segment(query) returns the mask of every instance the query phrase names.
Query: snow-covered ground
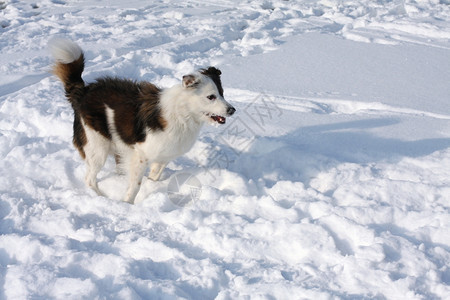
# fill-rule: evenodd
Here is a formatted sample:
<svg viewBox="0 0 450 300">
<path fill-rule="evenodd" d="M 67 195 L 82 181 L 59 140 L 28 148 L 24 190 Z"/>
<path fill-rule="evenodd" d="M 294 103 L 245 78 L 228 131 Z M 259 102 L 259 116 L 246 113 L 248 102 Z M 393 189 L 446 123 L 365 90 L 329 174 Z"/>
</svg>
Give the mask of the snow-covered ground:
<svg viewBox="0 0 450 300">
<path fill-rule="evenodd" d="M 0 6 L 0 299 L 450 299 L 450 0 L 260 1 L 183 1 L 5 0 Z M 112 158 L 99 175 L 99 186 L 109 197 L 98 197 L 83 184 L 84 164 L 71 143 L 73 114 L 59 81 L 49 73 L 52 62 L 46 43 L 53 37 L 71 38 L 82 46 L 87 56 L 86 82 L 106 74 L 151 81 L 164 88 L 179 83 L 181 76 L 194 69 L 214 64 L 222 70 L 226 97 L 239 111 L 221 127 L 205 127 L 191 152 L 169 164 L 161 182 L 144 181 L 135 206 L 120 201 L 126 189 L 126 177 L 116 174 Z"/>
</svg>

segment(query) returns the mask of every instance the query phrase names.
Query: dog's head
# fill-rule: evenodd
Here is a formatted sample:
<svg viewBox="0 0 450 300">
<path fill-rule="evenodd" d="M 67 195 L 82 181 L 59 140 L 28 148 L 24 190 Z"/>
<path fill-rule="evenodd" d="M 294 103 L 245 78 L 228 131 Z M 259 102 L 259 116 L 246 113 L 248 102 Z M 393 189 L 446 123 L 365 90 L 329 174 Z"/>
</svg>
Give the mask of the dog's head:
<svg viewBox="0 0 450 300">
<path fill-rule="evenodd" d="M 233 115 L 236 109 L 224 99 L 222 86 L 220 77 L 221 71 L 214 67 L 210 67 L 206 69 L 202 69 L 198 72 L 183 76 L 183 87 L 191 92 L 192 94 L 190 106 L 193 111 L 192 112 L 197 114 L 200 120 L 214 124 L 225 124 L 226 120 L 226 117 Z"/>
</svg>

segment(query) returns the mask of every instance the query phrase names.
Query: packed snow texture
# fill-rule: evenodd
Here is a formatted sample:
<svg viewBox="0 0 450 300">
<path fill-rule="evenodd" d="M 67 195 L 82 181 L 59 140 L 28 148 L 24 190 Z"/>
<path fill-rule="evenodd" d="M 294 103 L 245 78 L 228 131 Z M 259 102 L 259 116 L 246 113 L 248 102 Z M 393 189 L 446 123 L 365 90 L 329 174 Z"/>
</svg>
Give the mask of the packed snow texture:
<svg viewBox="0 0 450 300">
<path fill-rule="evenodd" d="M 0 3 L 0 299 L 408 299 L 450 299 L 450 4 L 449 0 L 259 1 L 137 1 L 50 0 L 24 1 L 5 0 Z M 205 127 L 191 151 L 169 164 L 160 183 L 145 179 L 134 206 L 120 201 L 128 184 L 125 175 L 117 174 L 112 158 L 99 175 L 99 185 L 108 197 L 97 196 L 83 184 L 85 165 L 71 143 L 73 112 L 65 98 L 62 85 L 50 72 L 52 61 L 46 44 L 53 38 L 70 38 L 84 49 L 87 61 L 83 79 L 89 82 L 105 74 L 152 82 L 164 88 L 180 83 L 181 76 L 197 68 L 213 65 L 222 69 L 226 97 L 238 110 L 222 127 Z"/>
</svg>

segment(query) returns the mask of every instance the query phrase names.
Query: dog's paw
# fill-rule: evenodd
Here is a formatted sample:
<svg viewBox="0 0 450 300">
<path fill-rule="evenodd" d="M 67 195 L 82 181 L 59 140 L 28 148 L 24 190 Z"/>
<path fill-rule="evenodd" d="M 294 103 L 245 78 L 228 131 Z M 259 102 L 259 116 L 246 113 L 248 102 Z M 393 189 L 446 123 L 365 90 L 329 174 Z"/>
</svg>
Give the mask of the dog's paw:
<svg viewBox="0 0 450 300">
<path fill-rule="evenodd" d="M 158 174 L 149 174 L 148 178 L 153 181 L 159 181 L 161 176 Z"/>
<path fill-rule="evenodd" d="M 134 203 L 134 199 L 128 199 L 128 197 L 127 197 L 122 201 L 133 205 Z"/>
</svg>

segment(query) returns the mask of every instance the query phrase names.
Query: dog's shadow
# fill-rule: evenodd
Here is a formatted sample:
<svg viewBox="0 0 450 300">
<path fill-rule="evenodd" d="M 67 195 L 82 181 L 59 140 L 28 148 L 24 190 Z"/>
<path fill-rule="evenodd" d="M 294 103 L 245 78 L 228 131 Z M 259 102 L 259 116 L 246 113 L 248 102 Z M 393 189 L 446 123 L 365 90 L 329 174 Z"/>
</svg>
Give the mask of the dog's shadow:
<svg viewBox="0 0 450 300">
<path fill-rule="evenodd" d="M 400 123 L 402 119 L 385 117 L 336 123 L 316 125 L 298 128 L 284 135 L 267 137 L 257 136 L 253 138 L 250 146 L 244 151 L 238 151 L 228 143 L 219 142 L 224 139 L 208 138 L 208 142 L 217 144 L 212 148 L 218 148 L 230 158 L 228 164 L 224 168 L 249 182 L 260 182 L 268 189 L 279 181 L 302 182 L 306 187 L 320 172 L 326 172 L 344 163 L 351 163 L 365 165 L 379 162 L 396 163 L 406 157 L 421 157 L 450 147 L 450 138 L 438 138 L 411 140 L 403 140 L 378 136 L 373 133 L 372 129 L 384 127 L 389 131 L 389 127 Z M 205 165 L 216 166 L 213 154 Z"/>
</svg>

